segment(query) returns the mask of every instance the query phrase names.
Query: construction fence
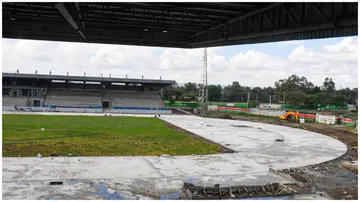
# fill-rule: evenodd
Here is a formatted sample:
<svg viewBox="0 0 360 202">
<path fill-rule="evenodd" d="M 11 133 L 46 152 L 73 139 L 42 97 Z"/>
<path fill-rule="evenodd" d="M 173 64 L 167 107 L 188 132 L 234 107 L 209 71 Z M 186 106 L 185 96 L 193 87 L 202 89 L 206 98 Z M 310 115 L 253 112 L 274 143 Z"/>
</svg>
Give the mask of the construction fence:
<svg viewBox="0 0 360 202">
<path fill-rule="evenodd" d="M 256 108 L 265 109 L 287 109 L 308 110 L 318 110 L 327 111 L 348 110 L 356 110 L 356 107 L 352 105 L 348 105 L 340 107 L 334 106 L 319 106 L 315 105 L 309 106 L 310 105 L 298 106 L 294 106 L 290 104 L 273 104 L 261 103 L 256 105 Z M 164 101 L 165 106 L 168 107 L 182 107 L 193 108 L 200 107 L 202 103 L 196 102 L 189 102 L 175 101 L 177 102 Z M 210 105 L 214 105 L 222 107 L 227 107 L 246 108 L 250 108 L 255 107 L 255 105 L 252 106 L 251 104 L 243 103 L 228 103 L 210 102 Z"/>
<path fill-rule="evenodd" d="M 305 122 L 313 122 L 329 124 L 341 124 L 341 125 L 357 127 L 357 123 L 353 120 L 349 118 L 346 118 L 338 117 L 334 115 L 326 115 L 319 113 L 300 113 L 298 118 L 302 119 L 301 118 L 305 120 Z M 242 113 L 255 115 L 264 116 L 279 117 L 282 115 L 287 114 L 285 110 L 268 109 L 250 108 L 251 109 L 236 107 L 226 107 L 218 106 L 216 110 L 227 113 L 236 113 L 240 114 Z M 293 117 L 295 117 L 295 113 L 294 112 Z"/>
</svg>

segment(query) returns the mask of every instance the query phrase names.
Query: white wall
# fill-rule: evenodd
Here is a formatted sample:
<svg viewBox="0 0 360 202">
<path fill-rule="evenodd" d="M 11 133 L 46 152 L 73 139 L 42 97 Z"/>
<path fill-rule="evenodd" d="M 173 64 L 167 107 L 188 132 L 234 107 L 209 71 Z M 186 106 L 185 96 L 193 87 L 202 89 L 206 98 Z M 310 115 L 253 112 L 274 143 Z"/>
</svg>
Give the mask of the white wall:
<svg viewBox="0 0 360 202">
<path fill-rule="evenodd" d="M 331 124 L 335 124 L 336 122 L 335 115 L 325 115 L 317 113 L 316 116 L 316 122 L 321 123 Z"/>
<path fill-rule="evenodd" d="M 260 104 L 260 106 L 258 106 L 262 109 L 264 108 L 267 109 L 281 109 L 281 105 L 279 104 Z"/>
<path fill-rule="evenodd" d="M 26 111 L 38 111 L 51 112 L 55 111 L 62 112 L 68 112 L 87 113 L 103 113 L 102 109 L 88 108 L 60 108 L 40 107 L 24 107 L 25 112 Z M 138 110 L 118 109 L 111 109 L 111 113 L 133 114 L 160 114 L 164 115 L 167 114 L 171 114 L 171 110 Z M 12 106 L 3 106 L 2 110 L 5 111 L 15 111 L 14 107 Z"/>
<path fill-rule="evenodd" d="M 284 114 L 285 112 L 285 110 L 269 110 L 263 109 L 251 108 L 250 110 L 250 114 L 266 116 L 279 117 L 279 116 Z"/>
</svg>

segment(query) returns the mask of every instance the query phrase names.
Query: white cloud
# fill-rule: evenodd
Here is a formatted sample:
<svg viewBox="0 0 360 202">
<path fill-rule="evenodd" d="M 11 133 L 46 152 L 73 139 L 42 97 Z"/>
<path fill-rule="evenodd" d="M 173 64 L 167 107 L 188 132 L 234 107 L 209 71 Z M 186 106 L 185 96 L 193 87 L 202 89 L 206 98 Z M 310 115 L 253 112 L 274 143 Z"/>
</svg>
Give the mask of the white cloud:
<svg viewBox="0 0 360 202">
<path fill-rule="evenodd" d="M 249 68 L 253 70 L 260 69 L 270 69 L 270 68 L 274 70 L 283 69 L 285 64 L 280 58 L 274 57 L 254 50 L 250 50 L 246 52 L 242 52 L 236 55 L 230 59 L 230 66 L 231 68 L 236 70 L 249 69 Z"/>
<path fill-rule="evenodd" d="M 274 42 L 276 43 L 284 45 L 300 45 L 304 43 L 304 41 L 298 40 L 294 40 L 292 41 L 288 41 Z"/>
<path fill-rule="evenodd" d="M 337 43 L 333 45 L 325 45 L 324 48 L 327 51 L 333 53 L 357 53 L 357 45 L 358 43 L 356 39 L 348 37 L 338 43 Z"/>
<path fill-rule="evenodd" d="M 319 51 L 315 51 L 309 48 L 305 48 L 304 46 L 300 46 L 294 49 L 292 53 L 288 55 L 289 64 L 293 67 L 297 67 L 297 70 L 293 73 L 306 76 L 310 80 L 319 85 L 321 84 L 325 77 L 332 77 L 335 82 L 337 87 L 346 87 L 357 87 L 358 83 L 358 59 L 357 40 L 349 37 L 344 39 L 338 43 L 331 45 L 326 45 Z"/>
<path fill-rule="evenodd" d="M 159 78 L 175 80 L 179 83 L 192 82 L 200 82 L 203 63 L 203 49 L 184 49 L 143 47 L 114 45 L 70 43 L 3 39 L 3 72 L 15 72 L 17 68 L 23 73 L 34 73 L 36 69 L 39 73 L 48 74 L 50 70 L 54 74 L 66 75 L 66 71 L 71 75 L 83 75 L 84 71 L 89 76 L 99 76 L 99 70 L 107 77 L 111 72 L 112 77 L 120 77 L 141 78 L 142 74 L 146 78 Z M 239 81 L 241 85 L 256 86 L 272 86 L 277 79 L 285 78 L 293 74 L 306 77 L 317 85 L 321 85 L 325 77 L 332 77 L 338 87 L 342 86 L 357 87 L 357 65 L 358 59 L 357 40 L 350 37 L 344 39 L 338 43 L 330 45 L 326 45 L 319 49 L 305 48 L 303 41 L 282 42 L 274 43 L 277 51 L 283 45 L 297 45 L 288 56 L 279 57 L 252 49 L 245 52 L 240 52 L 229 58 L 216 54 L 222 51 L 226 51 L 226 47 L 208 48 L 208 67 L 209 83 L 227 85 L 235 81 Z M 155 54 L 160 51 L 164 51 L 160 54 Z"/>
</svg>

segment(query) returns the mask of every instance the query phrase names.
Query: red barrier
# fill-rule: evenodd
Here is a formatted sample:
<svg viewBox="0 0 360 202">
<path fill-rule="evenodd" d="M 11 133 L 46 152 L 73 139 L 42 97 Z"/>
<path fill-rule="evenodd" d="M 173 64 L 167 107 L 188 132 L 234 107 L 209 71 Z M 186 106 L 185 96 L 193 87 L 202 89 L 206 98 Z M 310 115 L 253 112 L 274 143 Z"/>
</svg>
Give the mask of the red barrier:
<svg viewBox="0 0 360 202">
<path fill-rule="evenodd" d="M 231 107 L 226 107 L 218 106 L 217 109 L 220 110 L 224 110 L 237 111 L 248 112 L 251 111 L 245 108 Z"/>
</svg>

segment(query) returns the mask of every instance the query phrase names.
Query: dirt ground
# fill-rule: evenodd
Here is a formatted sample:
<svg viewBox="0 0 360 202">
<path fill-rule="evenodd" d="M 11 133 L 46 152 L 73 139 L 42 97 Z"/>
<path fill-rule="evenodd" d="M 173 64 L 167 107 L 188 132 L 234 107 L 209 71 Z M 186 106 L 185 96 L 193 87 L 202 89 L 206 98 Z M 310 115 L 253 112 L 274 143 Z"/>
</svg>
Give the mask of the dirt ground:
<svg viewBox="0 0 360 202">
<path fill-rule="evenodd" d="M 346 154 L 334 160 L 316 165 L 314 165 L 297 168 L 287 169 L 279 172 L 289 175 L 293 178 L 304 183 L 304 190 L 310 191 L 310 189 L 315 190 L 319 192 L 323 192 L 330 197 L 334 199 L 346 199 L 353 200 L 358 199 L 358 175 L 357 171 L 345 169 L 339 166 L 342 162 L 357 161 L 358 157 L 358 140 L 357 133 L 351 132 L 346 127 L 329 125 L 314 123 L 308 123 L 302 124 L 283 121 L 272 118 L 255 117 L 239 116 L 232 116 L 232 119 L 238 120 L 242 120 L 265 123 L 280 125 L 291 127 L 299 128 L 319 133 L 330 136 L 343 142 L 348 146 L 348 150 Z"/>
</svg>

